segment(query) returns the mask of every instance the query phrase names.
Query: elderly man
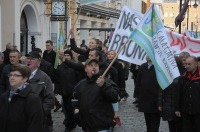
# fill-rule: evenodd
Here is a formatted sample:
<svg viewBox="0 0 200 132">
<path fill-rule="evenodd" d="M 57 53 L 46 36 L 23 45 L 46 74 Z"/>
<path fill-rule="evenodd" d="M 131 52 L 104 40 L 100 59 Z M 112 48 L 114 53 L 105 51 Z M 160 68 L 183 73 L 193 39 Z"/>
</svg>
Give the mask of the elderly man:
<svg viewBox="0 0 200 132">
<path fill-rule="evenodd" d="M 115 83 L 113 83 L 110 79 L 100 76 L 99 75 L 99 65 L 97 60 L 95 59 L 88 59 L 85 64 L 85 71 L 87 75 L 87 76 L 84 80 L 80 81 L 76 87 L 74 89 L 74 97 L 79 100 L 78 106 L 75 110 L 76 119 L 79 119 L 80 122 L 79 122 L 81 126 L 89 132 L 111 132 L 110 128 L 112 124 L 114 115 L 113 106 L 112 108 L 112 103 L 116 103 L 118 100 L 118 94 L 117 89 L 118 89 Z"/>
<path fill-rule="evenodd" d="M 186 70 L 187 70 L 179 80 L 179 90 L 178 94 L 179 94 L 176 107 L 176 111 L 175 113 L 178 117 L 182 117 L 183 125 L 183 132 L 200 132 L 200 124 L 199 126 L 200 120 L 200 69 L 198 66 L 198 61 L 196 57 L 191 56 L 187 58 L 185 62 L 185 66 Z"/>
<path fill-rule="evenodd" d="M 4 66 L 1 74 L 0 83 L 0 95 L 8 89 L 9 89 L 10 85 L 9 84 L 8 73 L 9 75 L 11 65 L 18 64 L 20 62 L 20 58 L 21 56 L 19 51 L 17 50 L 11 50 L 9 53 L 10 64 L 8 64 L 5 66 Z"/>
<path fill-rule="evenodd" d="M 29 83 L 36 85 L 38 85 L 38 89 L 33 89 L 34 92 L 38 93 L 41 97 L 43 108 L 46 120 L 47 120 L 44 125 L 46 125 L 43 127 L 46 127 L 45 132 L 51 130 L 53 126 L 49 125 L 49 128 L 47 128 L 47 123 L 48 125 L 50 121 L 48 120 L 51 120 L 51 110 L 53 109 L 54 105 L 54 98 L 53 85 L 51 80 L 49 76 L 45 73 L 39 69 L 41 61 L 41 57 L 38 53 L 38 52 L 33 51 L 31 52 L 30 52 L 26 55 L 27 59 L 27 65 L 30 69 L 31 70 L 31 74 L 29 78 Z"/>
</svg>

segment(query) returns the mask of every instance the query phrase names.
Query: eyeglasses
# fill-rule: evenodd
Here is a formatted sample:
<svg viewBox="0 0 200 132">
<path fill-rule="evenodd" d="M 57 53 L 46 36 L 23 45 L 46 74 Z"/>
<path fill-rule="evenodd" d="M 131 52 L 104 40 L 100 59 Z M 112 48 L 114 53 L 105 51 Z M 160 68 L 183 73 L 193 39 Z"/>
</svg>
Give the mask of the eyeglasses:
<svg viewBox="0 0 200 132">
<path fill-rule="evenodd" d="M 8 74 L 8 77 L 21 77 L 23 75 L 13 74 Z"/>
</svg>

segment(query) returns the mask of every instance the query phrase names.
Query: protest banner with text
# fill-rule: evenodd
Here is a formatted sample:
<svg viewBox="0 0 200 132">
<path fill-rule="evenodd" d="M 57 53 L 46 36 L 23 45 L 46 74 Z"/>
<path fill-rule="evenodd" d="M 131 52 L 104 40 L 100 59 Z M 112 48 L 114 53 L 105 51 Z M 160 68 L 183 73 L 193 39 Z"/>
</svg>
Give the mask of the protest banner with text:
<svg viewBox="0 0 200 132">
<path fill-rule="evenodd" d="M 162 22 L 161 18 L 157 9 L 155 5 L 153 3 L 152 5 L 149 9 L 145 14 L 143 18 L 134 30 L 131 35 L 130 38 L 142 47 L 146 52 L 152 61 L 155 69 L 156 73 L 157 80 L 161 88 L 164 89 L 168 87 L 176 77 L 180 76 L 180 75 L 174 55 L 172 51 L 171 52 L 170 43 L 167 34 L 166 30 Z"/>
<path fill-rule="evenodd" d="M 124 6 L 121 11 L 121 13 L 118 21 L 115 28 L 114 34 L 112 35 L 112 39 L 109 45 L 109 50 L 113 50 L 117 52 L 119 51 L 123 44 L 124 43 L 125 43 L 131 34 L 133 30 L 140 21 L 141 20 L 143 16 L 140 12 L 133 10 L 126 6 Z M 137 44 L 131 40 L 129 40 L 125 47 L 119 55 L 118 58 L 134 64 L 140 65 L 146 61 L 146 54 L 144 50 Z"/>
</svg>

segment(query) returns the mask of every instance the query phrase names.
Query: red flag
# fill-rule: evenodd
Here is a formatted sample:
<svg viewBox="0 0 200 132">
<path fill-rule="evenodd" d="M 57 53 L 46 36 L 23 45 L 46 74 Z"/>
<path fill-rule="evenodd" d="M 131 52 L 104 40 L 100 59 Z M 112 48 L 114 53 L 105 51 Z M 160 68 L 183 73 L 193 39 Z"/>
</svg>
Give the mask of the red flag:
<svg viewBox="0 0 200 132">
<path fill-rule="evenodd" d="M 175 19 L 175 25 L 176 27 L 184 20 L 186 11 L 188 7 L 189 0 L 188 0 L 184 3 L 183 7 L 178 15 Z M 181 6 L 181 5 L 180 4 L 180 6 Z"/>
</svg>

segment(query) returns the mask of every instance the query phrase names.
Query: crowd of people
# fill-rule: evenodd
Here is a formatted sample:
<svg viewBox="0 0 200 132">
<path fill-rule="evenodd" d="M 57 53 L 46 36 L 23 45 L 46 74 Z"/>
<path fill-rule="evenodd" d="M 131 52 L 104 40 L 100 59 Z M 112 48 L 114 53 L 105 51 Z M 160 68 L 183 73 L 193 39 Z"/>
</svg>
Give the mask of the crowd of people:
<svg viewBox="0 0 200 132">
<path fill-rule="evenodd" d="M 200 132 L 200 75 L 199 62 L 198 58 L 191 56 L 187 52 L 183 52 L 175 57 L 181 76 L 175 79 L 171 85 L 163 91 L 157 81 L 154 66 L 150 58 L 147 55 L 145 63 L 141 65 L 131 64 L 119 59 L 114 60 L 118 53 L 112 50 L 109 51 L 107 45 L 102 43 L 99 39 L 92 38 L 87 46 L 83 40 L 80 48 L 76 43 L 74 33 L 70 29 L 70 44 L 67 49 L 56 53 L 53 49 L 53 43 L 50 39 L 46 41 L 46 49 L 44 52 L 39 48 L 35 48 L 24 56 L 9 42 L 6 46 L 6 50 L 0 53 L 0 132 L 48 132 L 53 130 L 53 121 L 51 113 L 53 108 L 56 113 L 62 106 L 63 115 L 65 118 L 63 122 L 65 126 L 65 132 L 70 132 L 78 125 L 86 132 L 112 132 L 115 125 L 121 126 L 121 121 L 118 113 L 119 109 L 119 103 L 122 99 L 126 100 L 129 96 L 126 90 L 126 80 L 128 80 L 128 75 L 130 70 L 135 86 L 133 97 L 136 101 L 132 102 L 138 107 L 138 111 L 144 113 L 144 117 L 146 124 L 147 132 L 158 132 L 161 117 L 169 123 L 169 132 Z M 59 57 L 59 64 L 56 69 L 54 67 L 57 53 Z M 59 102 L 56 97 L 57 93 L 62 96 L 62 102 Z M 107 72 L 107 68 L 112 61 L 114 62 Z"/>
</svg>

